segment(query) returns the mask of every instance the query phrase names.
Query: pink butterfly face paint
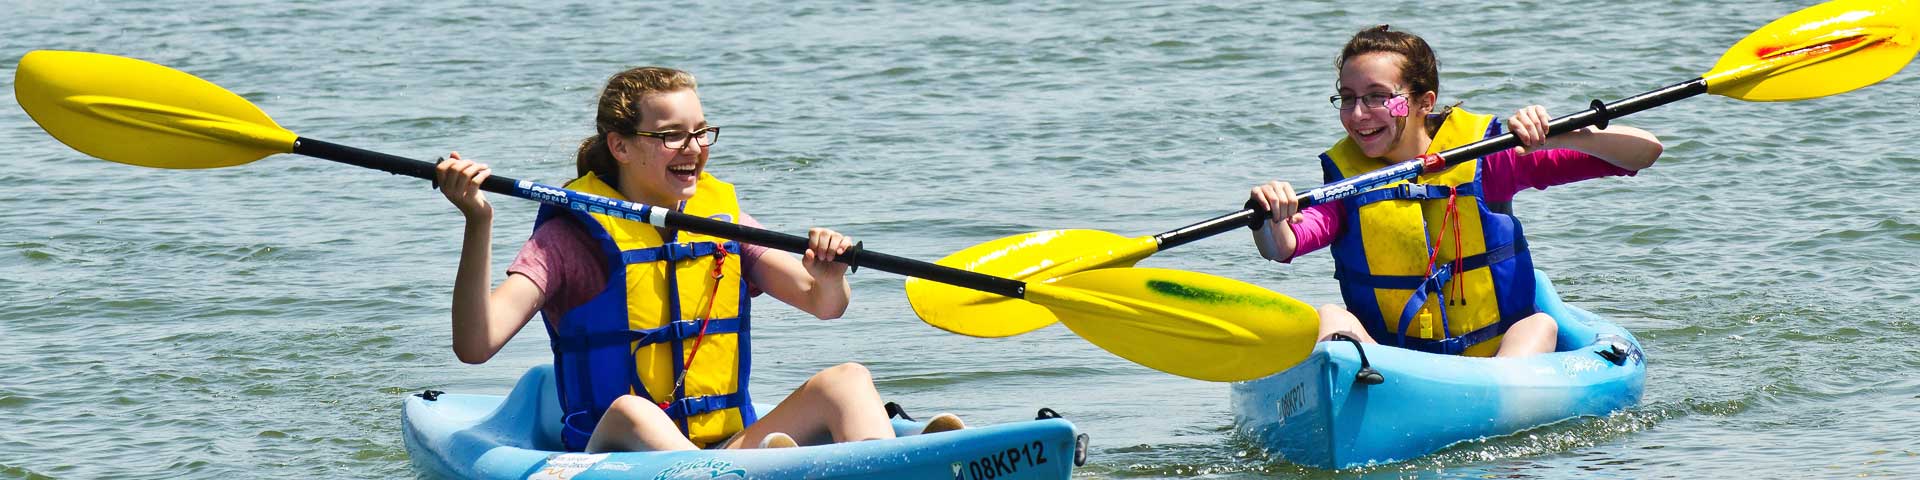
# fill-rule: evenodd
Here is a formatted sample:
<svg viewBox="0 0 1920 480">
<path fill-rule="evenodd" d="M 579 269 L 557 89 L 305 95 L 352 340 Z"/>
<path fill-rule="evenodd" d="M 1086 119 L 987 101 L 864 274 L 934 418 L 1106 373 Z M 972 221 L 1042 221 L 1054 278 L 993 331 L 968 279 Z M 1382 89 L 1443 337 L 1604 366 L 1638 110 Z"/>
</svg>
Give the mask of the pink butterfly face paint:
<svg viewBox="0 0 1920 480">
<path fill-rule="evenodd" d="M 1409 116 L 1409 103 L 1404 95 L 1399 96 L 1394 96 L 1388 99 L 1384 102 L 1383 106 L 1387 108 L 1388 113 L 1394 117 L 1405 117 Z"/>
</svg>

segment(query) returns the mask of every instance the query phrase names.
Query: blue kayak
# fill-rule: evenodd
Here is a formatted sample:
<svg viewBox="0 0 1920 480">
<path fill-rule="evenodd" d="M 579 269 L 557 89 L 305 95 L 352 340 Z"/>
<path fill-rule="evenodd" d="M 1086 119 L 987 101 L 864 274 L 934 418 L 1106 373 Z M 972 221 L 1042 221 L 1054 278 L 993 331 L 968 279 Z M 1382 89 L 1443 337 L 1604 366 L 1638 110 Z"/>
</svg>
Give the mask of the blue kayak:
<svg viewBox="0 0 1920 480">
<path fill-rule="evenodd" d="M 1321 342 L 1303 363 L 1272 376 L 1231 385 L 1231 400 L 1237 432 L 1260 443 L 1269 453 L 1296 464 L 1333 469 L 1409 460 L 1462 441 L 1506 434 L 1575 417 L 1606 415 L 1638 404 L 1643 394 L 1646 370 L 1640 343 L 1629 332 L 1586 310 L 1564 304 L 1544 273 L 1537 272 L 1536 306 L 1558 320 L 1557 352 L 1516 359 L 1475 358 L 1424 353 L 1385 345 L 1364 345 L 1365 360 L 1380 374 L 1377 378 L 1361 379 L 1362 358 L 1353 341 Z"/>
<path fill-rule="evenodd" d="M 1085 439 L 1068 420 L 1053 418 L 922 435 L 918 435 L 924 424 L 895 417 L 897 439 L 778 449 L 718 450 L 593 454 L 560 452 L 560 410 L 551 366 L 542 365 L 528 371 L 508 396 L 429 393 L 407 396 L 403 410 L 404 441 L 416 470 L 432 477 L 474 479 L 842 479 L 880 479 L 931 478 L 969 480 L 1066 479 L 1076 465 L 1084 463 Z"/>
</svg>

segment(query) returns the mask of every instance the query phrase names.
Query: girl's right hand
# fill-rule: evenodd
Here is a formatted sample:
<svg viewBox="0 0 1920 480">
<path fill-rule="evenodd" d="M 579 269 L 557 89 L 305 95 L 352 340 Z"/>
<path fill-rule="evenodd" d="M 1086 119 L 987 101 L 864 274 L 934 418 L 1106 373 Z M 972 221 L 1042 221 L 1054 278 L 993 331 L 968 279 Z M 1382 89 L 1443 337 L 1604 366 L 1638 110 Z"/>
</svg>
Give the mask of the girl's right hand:
<svg viewBox="0 0 1920 480">
<path fill-rule="evenodd" d="M 479 185 L 492 174 L 486 165 L 462 159 L 457 152 L 453 152 L 436 165 L 436 175 L 441 193 L 469 219 L 482 218 L 490 218 L 492 210 Z"/>
<path fill-rule="evenodd" d="M 1521 142 L 1522 146 L 1514 148 L 1516 154 L 1524 155 L 1530 152 L 1543 149 L 1548 146 L 1549 123 L 1551 118 L 1544 107 L 1539 105 L 1531 105 L 1520 109 L 1505 121 L 1505 128 L 1515 136 Z"/>
<path fill-rule="evenodd" d="M 839 255 L 844 254 L 847 249 L 855 244 L 851 238 L 830 229 L 817 227 L 809 229 L 808 249 L 803 253 L 803 265 L 815 279 L 838 277 L 843 279 L 850 264 L 832 261 Z"/>
<path fill-rule="evenodd" d="M 1296 193 L 1289 183 L 1278 181 L 1272 181 L 1255 187 L 1250 192 L 1251 203 L 1267 210 L 1271 216 L 1270 222 L 1277 223 L 1283 221 L 1291 223 L 1298 223 L 1304 220 L 1304 216 L 1299 213 L 1299 204 Z"/>
</svg>

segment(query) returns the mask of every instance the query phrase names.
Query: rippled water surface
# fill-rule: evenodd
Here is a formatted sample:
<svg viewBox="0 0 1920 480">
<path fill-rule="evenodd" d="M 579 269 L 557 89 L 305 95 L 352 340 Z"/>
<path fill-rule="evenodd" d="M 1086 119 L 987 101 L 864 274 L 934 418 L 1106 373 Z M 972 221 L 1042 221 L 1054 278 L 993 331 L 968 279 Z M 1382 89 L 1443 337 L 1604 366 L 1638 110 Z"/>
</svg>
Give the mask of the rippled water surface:
<svg viewBox="0 0 1920 480">
<path fill-rule="evenodd" d="M 1501 113 L 1535 102 L 1559 114 L 1698 76 L 1745 34 L 1799 6 L 1764 2 L 1429 2 L 1402 4 L 1338 2 L 843 2 L 468 4 L 461 2 L 67 2 L 0 0 L 0 79 L 31 49 L 102 50 L 187 70 L 241 94 L 298 134 L 425 160 L 456 149 L 508 176 L 560 183 L 571 176 L 573 146 L 590 132 L 593 96 L 607 75 L 629 66 L 658 63 L 696 72 L 709 120 L 727 128 L 709 169 L 741 186 L 744 205 L 770 228 L 790 232 L 831 225 L 886 253 L 928 260 L 1005 235 L 1055 228 L 1093 228 L 1137 237 L 1237 210 L 1251 184 L 1274 178 L 1317 184 L 1314 156 L 1342 134 L 1327 103 L 1338 46 L 1357 28 L 1385 22 L 1426 35 L 1443 58 L 1443 101 Z M 926 326 L 911 313 L 898 276 L 866 270 L 853 277 L 856 300 L 845 319 L 822 323 L 774 301 L 757 307 L 756 391 L 783 392 L 817 369 L 850 360 L 870 365 L 885 396 L 918 412 L 958 411 L 976 425 L 1025 419 L 1043 405 L 1064 413 L 1095 440 L 1086 478 L 1569 477 L 1920 476 L 1920 322 L 1920 202 L 1912 197 L 1920 81 L 1912 70 L 1865 90 L 1815 101 L 1756 104 L 1715 97 L 1691 99 L 1624 120 L 1660 134 L 1668 149 L 1660 164 L 1640 175 L 1525 193 L 1517 203 L 1539 262 L 1570 301 L 1615 319 L 1644 339 L 1651 361 L 1645 404 L 1631 411 L 1466 444 L 1408 463 L 1339 473 L 1305 469 L 1272 459 L 1232 433 L 1226 386 L 1174 377 L 1121 361 L 1057 326 L 1006 340 L 959 337 Z M 540 328 L 531 327 L 484 367 L 459 364 L 450 353 L 447 308 L 462 219 L 423 182 L 303 157 L 275 156 L 241 167 L 203 171 L 156 171 L 90 159 L 54 141 L 21 112 L 7 87 L 0 125 L 0 366 L 0 478 L 382 478 L 412 475 L 398 430 L 402 395 L 423 389 L 502 394 L 525 368 L 549 360 Z M 1193 270 L 1250 281 L 1310 302 L 1338 301 L 1325 254 L 1288 266 L 1264 262 L 1238 231 L 1152 256 L 1143 266 Z M 496 273 L 526 235 L 536 205 L 496 195 Z"/>
</svg>

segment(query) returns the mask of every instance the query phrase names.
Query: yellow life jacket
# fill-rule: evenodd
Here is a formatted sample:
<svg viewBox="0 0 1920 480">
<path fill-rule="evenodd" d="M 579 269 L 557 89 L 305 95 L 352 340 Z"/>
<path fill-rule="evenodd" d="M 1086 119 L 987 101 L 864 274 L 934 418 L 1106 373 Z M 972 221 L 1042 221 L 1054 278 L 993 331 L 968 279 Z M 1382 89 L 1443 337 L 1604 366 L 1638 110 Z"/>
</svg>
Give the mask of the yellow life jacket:
<svg viewBox="0 0 1920 480">
<path fill-rule="evenodd" d="M 726 439 L 758 419 L 746 389 L 749 376 L 749 299 L 738 243 L 690 232 L 665 232 L 647 223 L 612 216 L 603 211 L 581 211 L 545 205 L 535 225 L 570 214 L 601 246 L 598 257 L 607 262 L 608 280 L 606 289 L 559 319 L 544 318 L 551 340 L 560 399 L 565 416 L 563 440 L 572 451 L 582 449 L 600 418 L 615 399 L 632 393 L 660 405 L 694 443 L 703 446 Z M 695 195 L 679 209 L 683 213 L 737 223 L 741 216 L 733 186 L 702 172 Z M 570 190 L 624 201 L 617 190 L 590 174 L 565 185 Z"/>
<path fill-rule="evenodd" d="M 1511 324 L 1534 313 L 1533 269 L 1519 221 L 1511 216 L 1511 204 L 1489 204 L 1481 199 L 1480 158 L 1439 172 L 1425 173 L 1412 180 L 1392 183 L 1342 200 L 1342 228 L 1331 247 L 1345 305 L 1381 343 L 1437 353 L 1490 356 L 1497 350 L 1500 338 Z M 1435 153 L 1501 134 L 1501 125 L 1490 115 L 1473 114 L 1456 108 L 1443 117 L 1427 153 Z M 1321 156 L 1327 184 L 1387 166 L 1387 162 L 1367 156 L 1347 137 Z"/>
</svg>

